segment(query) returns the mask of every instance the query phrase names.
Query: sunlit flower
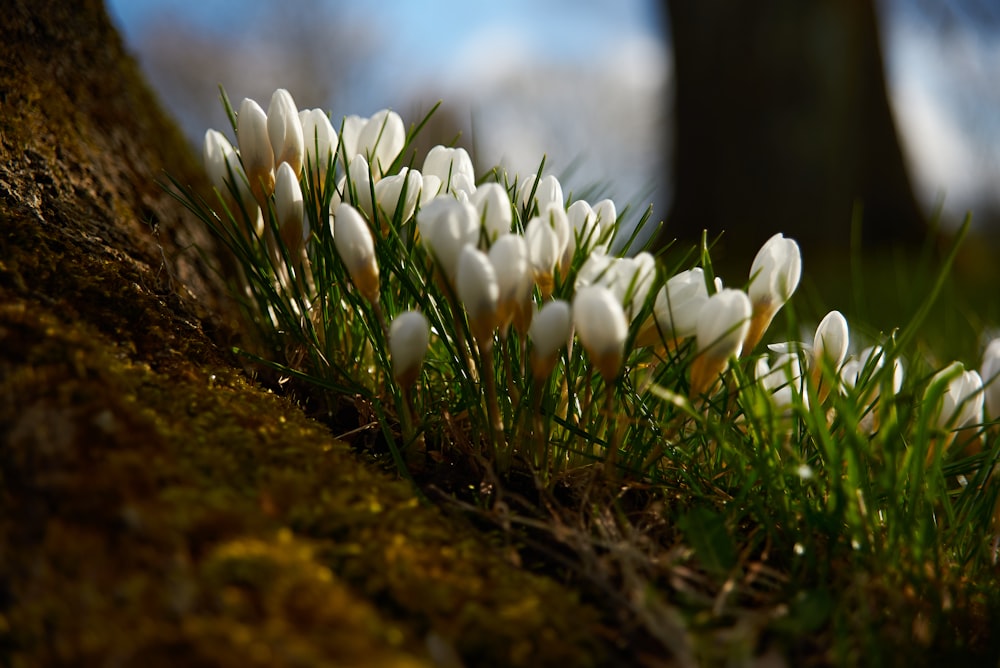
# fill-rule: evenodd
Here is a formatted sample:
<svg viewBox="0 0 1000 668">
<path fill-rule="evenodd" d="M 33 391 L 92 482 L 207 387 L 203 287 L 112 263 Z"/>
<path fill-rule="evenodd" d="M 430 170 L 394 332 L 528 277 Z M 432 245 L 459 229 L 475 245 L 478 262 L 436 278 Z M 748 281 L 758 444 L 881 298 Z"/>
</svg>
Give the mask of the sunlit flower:
<svg viewBox="0 0 1000 668">
<path fill-rule="evenodd" d="M 459 300 L 465 308 L 474 337 L 481 343 L 492 338 L 497 321 L 498 302 L 500 293 L 496 272 L 488 256 L 471 244 L 465 244 L 459 254 L 456 275 L 456 290 Z"/>
<path fill-rule="evenodd" d="M 608 383 L 616 378 L 624 358 L 624 347 L 628 332 L 628 323 L 620 302 L 606 287 L 598 285 L 590 285 L 577 290 L 572 307 L 573 324 L 582 345 L 586 350 L 591 361 Z"/>
<path fill-rule="evenodd" d="M 435 198 L 422 207 L 416 215 L 416 222 L 422 242 L 432 254 L 443 276 L 454 285 L 459 255 L 463 247 L 468 244 L 475 244 L 479 234 L 479 222 L 475 209 L 470 204 L 461 202 L 448 195 L 442 195 Z"/>
<path fill-rule="evenodd" d="M 382 216 L 383 228 L 399 213 L 399 222 L 406 222 L 413 216 L 423 187 L 423 177 L 419 171 L 402 167 L 398 174 L 384 177 L 374 186 L 375 197 Z"/>
<path fill-rule="evenodd" d="M 556 266 L 561 254 L 560 240 L 557 232 L 546 218 L 536 216 L 529 221 L 525 228 L 524 236 L 528 246 L 529 257 L 534 277 L 543 297 L 548 298 L 554 288 L 554 275 Z"/>
<path fill-rule="evenodd" d="M 824 401 L 830 390 L 830 384 L 823 382 L 824 369 L 828 369 L 834 373 L 838 373 L 847 356 L 849 344 L 849 328 L 845 317 L 838 311 L 831 311 L 821 320 L 814 334 L 811 353 L 811 381 L 817 390 L 817 396 L 820 402 Z"/>
<path fill-rule="evenodd" d="M 494 182 L 482 184 L 470 197 L 470 202 L 476 209 L 479 215 L 485 237 L 488 244 L 492 243 L 499 237 L 511 231 L 513 217 L 510 199 L 506 190 L 501 184 Z"/>
<path fill-rule="evenodd" d="M 375 255 L 373 237 L 370 229 L 361 214 L 349 204 L 341 203 L 334 213 L 334 241 L 337 251 L 345 265 L 357 290 L 372 304 L 379 303 L 379 271 Z"/>
<path fill-rule="evenodd" d="M 302 128 L 304 147 L 304 168 L 307 164 L 310 168 L 311 179 L 315 189 L 321 193 L 324 189 L 327 170 L 332 165 L 332 161 L 337 152 L 337 135 L 326 113 L 320 109 L 308 109 L 299 112 L 299 117 Z"/>
<path fill-rule="evenodd" d="M 438 177 L 441 181 L 443 188 L 442 192 L 450 193 L 460 190 L 470 194 L 476 190 L 474 168 L 470 157 L 466 150 L 460 147 L 454 148 L 437 145 L 430 150 L 425 158 L 421 172 L 425 174 L 432 174 Z"/>
<path fill-rule="evenodd" d="M 223 134 L 215 130 L 207 130 L 203 148 L 203 156 L 205 168 L 211 182 L 232 215 L 238 220 L 242 210 L 251 220 L 250 231 L 258 237 L 263 234 L 264 224 L 259 205 L 245 178 L 238 153 Z"/>
<path fill-rule="evenodd" d="M 290 165 L 297 178 L 301 172 L 305 147 L 302 127 L 297 108 L 292 97 L 286 89 L 276 89 L 272 96 L 267 112 L 267 130 L 274 157 L 275 168 L 281 164 L 286 163 Z"/>
<path fill-rule="evenodd" d="M 357 153 L 364 155 L 370 167 L 371 173 L 376 181 L 387 173 L 398 155 L 402 152 L 406 138 L 405 127 L 401 118 L 397 113 L 390 110 L 381 110 L 373 115 L 366 121 L 357 138 Z"/>
<path fill-rule="evenodd" d="M 369 165 L 363 154 L 358 154 L 351 159 L 346 171 L 346 179 L 343 189 L 343 200 L 352 204 L 358 209 L 366 214 L 369 218 L 373 218 L 373 191 L 372 176 L 370 172 Z"/>
<path fill-rule="evenodd" d="M 799 399 L 803 406 L 808 406 L 808 396 L 804 391 L 802 384 L 803 375 L 801 361 L 797 351 L 780 353 L 771 365 L 765 356 L 758 358 L 755 365 L 755 377 L 760 385 L 768 394 L 775 411 L 780 415 L 788 415 Z"/>
<path fill-rule="evenodd" d="M 778 233 L 768 239 L 758 252 L 751 266 L 748 293 L 753 306 L 753 317 L 743 350 L 749 352 L 756 346 L 777 312 L 791 296 L 798 285 L 801 275 L 801 254 L 796 242 Z"/>
<path fill-rule="evenodd" d="M 709 297 L 703 269 L 695 268 L 678 273 L 670 278 L 657 294 L 654 304 L 654 316 L 665 341 L 685 339 L 696 335 L 699 311 Z"/>
<path fill-rule="evenodd" d="M 559 352 L 568 342 L 572 335 L 572 317 L 570 305 L 563 300 L 555 299 L 547 302 L 534 314 L 528 334 L 532 342 L 530 360 L 532 371 L 536 379 L 541 380 L 550 375 L 558 359 Z"/>
<path fill-rule="evenodd" d="M 274 197 L 275 211 L 280 237 L 286 248 L 291 259 L 296 262 L 302 255 L 305 237 L 304 230 L 304 213 L 303 198 L 297 177 L 288 162 L 282 162 L 277 171 Z"/>
<path fill-rule="evenodd" d="M 937 405 L 933 411 L 937 427 L 941 429 L 960 429 L 981 420 L 983 405 L 983 382 L 979 373 L 973 370 L 966 370 L 960 362 L 953 362 L 952 364 L 936 373 L 929 383 L 925 399 L 929 398 L 939 383 L 947 379 L 947 383 Z"/>
<path fill-rule="evenodd" d="M 274 189 L 274 156 L 267 131 L 267 116 L 262 108 L 253 99 L 245 98 L 241 103 L 237 119 L 237 133 L 240 153 L 251 190 L 262 210 L 267 210 L 267 201 Z"/>
<path fill-rule="evenodd" d="M 498 237 L 490 248 L 488 255 L 496 271 L 499 290 L 498 313 L 498 326 L 502 337 L 506 336 L 507 327 L 516 316 L 524 317 L 525 311 L 530 318 L 532 277 L 528 256 L 528 247 L 524 238 L 517 234 L 507 233 Z"/>
<path fill-rule="evenodd" d="M 698 353 L 691 364 L 691 396 L 698 396 L 710 390 L 718 378 L 728 367 L 729 359 L 740 354 L 749 329 L 752 308 L 749 296 L 741 291 L 726 288 L 706 299 L 698 313 L 696 333 Z"/>
<path fill-rule="evenodd" d="M 426 317 L 418 311 L 406 311 L 396 316 L 390 325 L 388 342 L 391 360 L 393 377 L 400 386 L 406 388 L 412 386 L 419 374 L 430 341 L 430 328 Z"/>
<path fill-rule="evenodd" d="M 522 209 L 528 211 L 529 215 L 533 211 L 541 212 L 550 205 L 557 205 L 560 209 L 564 207 L 563 191 L 558 179 L 553 175 L 547 175 L 539 179 L 535 173 L 523 181 L 518 191 L 518 198 Z"/>
</svg>

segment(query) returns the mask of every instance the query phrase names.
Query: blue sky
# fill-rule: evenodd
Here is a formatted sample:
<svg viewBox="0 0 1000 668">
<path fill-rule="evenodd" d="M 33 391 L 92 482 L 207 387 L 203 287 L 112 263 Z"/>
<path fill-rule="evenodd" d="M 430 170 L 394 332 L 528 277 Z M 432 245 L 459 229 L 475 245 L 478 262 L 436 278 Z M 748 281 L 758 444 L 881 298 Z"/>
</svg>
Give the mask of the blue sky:
<svg viewBox="0 0 1000 668">
<path fill-rule="evenodd" d="M 334 114 L 369 114 L 384 106 L 400 109 L 417 95 L 459 103 L 477 123 L 478 150 L 518 171 L 529 171 L 545 152 L 556 169 L 581 159 L 581 180 L 611 183 L 611 197 L 644 206 L 643 197 L 659 197 L 656 215 L 665 215 L 667 194 L 650 190 L 651 174 L 662 168 L 662 146 L 653 136 L 668 123 L 661 92 L 670 79 L 670 56 L 653 0 L 506 0 L 499 2 L 381 0 L 377 3 L 354 3 L 332 0 L 300 0 L 280 7 L 320 7 L 328 10 L 317 20 L 335 22 L 342 32 L 332 31 L 331 59 L 349 55 L 360 64 L 338 81 Z M 942 197 L 954 216 L 987 197 L 1000 204 L 1000 41 L 995 32 L 980 31 L 974 18 L 958 14 L 948 30 L 913 12 L 904 0 L 882 0 L 883 33 L 891 95 L 920 199 L 929 207 Z M 266 34 L 259 23 L 269 21 L 278 5 L 244 0 L 107 0 L 109 9 L 140 61 L 149 58 L 145 41 L 151 24 L 171 14 L 182 17 L 192 29 L 234 42 L 240 34 Z M 283 86 L 289 73 L 267 56 L 270 44 L 250 45 L 244 70 L 271 87 Z M 243 97 L 238 82 L 223 81 L 234 97 Z M 205 96 L 214 104 L 214 84 L 206 84 Z M 213 122 L 223 123 L 220 111 Z M 947 5 L 961 8 L 962 0 Z M 187 127 L 194 137 L 201 131 Z"/>
</svg>

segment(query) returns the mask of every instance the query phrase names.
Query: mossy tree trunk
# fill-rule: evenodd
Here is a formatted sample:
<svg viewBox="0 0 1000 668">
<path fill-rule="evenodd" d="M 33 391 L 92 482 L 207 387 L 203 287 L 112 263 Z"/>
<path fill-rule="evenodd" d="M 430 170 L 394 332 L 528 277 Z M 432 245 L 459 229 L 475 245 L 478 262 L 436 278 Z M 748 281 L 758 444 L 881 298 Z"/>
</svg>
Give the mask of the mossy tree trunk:
<svg viewBox="0 0 1000 668">
<path fill-rule="evenodd" d="M 216 345 L 227 330 L 225 290 L 198 250 L 211 258 L 212 242 L 158 184 L 165 172 L 199 189 L 204 179 L 178 131 L 159 109 L 97 0 L 13 0 L 0 18 L 0 665 L 448 665 L 458 654 L 471 665 L 577 665 L 601 662 L 604 649 L 592 631 L 599 617 L 565 588 L 515 568 L 467 526 L 418 503 L 411 488 L 362 465 L 349 449 L 292 404 L 247 382 L 232 356 Z"/>
</svg>

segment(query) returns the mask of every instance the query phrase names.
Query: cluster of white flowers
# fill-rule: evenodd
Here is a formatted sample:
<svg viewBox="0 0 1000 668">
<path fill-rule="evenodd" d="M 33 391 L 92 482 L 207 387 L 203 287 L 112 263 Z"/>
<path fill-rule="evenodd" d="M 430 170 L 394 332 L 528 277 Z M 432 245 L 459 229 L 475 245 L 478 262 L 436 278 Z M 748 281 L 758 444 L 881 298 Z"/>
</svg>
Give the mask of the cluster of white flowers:
<svg viewBox="0 0 1000 668">
<path fill-rule="evenodd" d="M 471 158 L 464 149 L 435 146 L 418 169 L 402 165 L 408 137 L 401 117 L 385 109 L 368 118 L 346 116 L 337 131 L 321 110 L 298 111 L 288 91 L 277 90 L 266 112 L 254 100 L 244 99 L 236 115 L 237 148 L 215 129 L 205 133 L 204 157 L 207 170 L 229 214 L 246 222 L 244 233 L 271 245 L 281 241 L 294 267 L 308 260 L 309 225 L 304 221 L 303 190 L 329 202 L 329 228 L 338 253 L 358 293 L 377 306 L 382 291 L 376 249 L 391 225 L 416 225 L 417 237 L 431 259 L 435 280 L 465 313 L 470 331 L 481 350 L 515 333 L 529 342 L 532 375 L 542 380 L 553 372 L 564 349 L 575 337 L 608 385 L 616 382 L 628 357 L 629 333 L 633 349 L 651 346 L 673 350 L 693 338 L 695 351 L 689 370 L 691 398 L 713 394 L 733 360 L 751 355 L 775 316 L 796 290 L 802 272 L 797 243 L 777 233 L 763 245 L 752 264 L 746 290 L 727 287 L 697 267 L 666 278 L 649 252 L 620 258 L 608 250 L 619 221 L 614 202 L 567 201 L 560 183 L 552 174 L 513 180 L 511 187 L 494 181 L 477 182 Z M 867 383 L 888 357 L 877 345 L 850 357 L 848 324 L 836 310 L 821 320 L 811 343 L 775 344 L 749 366 L 778 413 L 789 414 L 795 405 L 808 407 L 808 382 L 821 403 L 833 391 L 849 393 L 864 385 L 863 406 L 874 406 L 881 388 L 899 392 L 903 369 L 895 357 L 889 383 Z M 983 419 L 1000 417 L 1000 384 L 991 381 L 1000 369 L 1000 341 L 989 346 L 981 375 L 956 363 L 939 372 L 928 385 L 928 400 L 938 401 L 938 427 L 956 429 Z M 406 389 L 417 380 L 431 337 L 428 321 L 417 309 L 395 313 L 387 332 L 394 379 Z M 868 410 L 862 429 L 875 430 L 875 411 Z M 276 224 L 277 239 L 267 233 L 270 211 Z"/>
</svg>

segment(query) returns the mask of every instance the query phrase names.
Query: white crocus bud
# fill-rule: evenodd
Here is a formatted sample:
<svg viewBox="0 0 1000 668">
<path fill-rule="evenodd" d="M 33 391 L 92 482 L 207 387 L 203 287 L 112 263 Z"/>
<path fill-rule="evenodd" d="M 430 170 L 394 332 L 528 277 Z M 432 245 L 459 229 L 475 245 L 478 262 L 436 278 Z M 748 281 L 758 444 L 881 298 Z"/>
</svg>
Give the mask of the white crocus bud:
<svg viewBox="0 0 1000 668">
<path fill-rule="evenodd" d="M 501 337 L 506 337 L 508 326 L 515 317 L 524 318 L 526 310 L 530 318 L 532 277 L 529 261 L 527 244 L 521 235 L 507 233 L 498 237 L 490 248 L 488 255 L 496 271 L 499 290 L 498 315 L 497 319 Z"/>
<path fill-rule="evenodd" d="M 749 353 L 758 343 L 777 312 L 791 296 L 798 285 L 801 275 L 801 254 L 796 242 L 778 233 L 768 239 L 758 252 L 751 266 L 748 293 L 753 305 L 753 318 L 746 340 L 744 350 Z"/>
<path fill-rule="evenodd" d="M 304 217 L 303 197 L 298 180 L 291 166 L 286 162 L 282 162 L 277 171 L 274 197 L 275 211 L 280 237 L 285 246 L 292 261 L 297 262 L 303 251 L 305 238 L 303 221 Z"/>
<path fill-rule="evenodd" d="M 240 228 L 245 235 L 249 232 L 259 238 L 264 232 L 264 223 L 260 208 L 243 172 L 238 153 L 223 134 L 215 130 L 207 130 L 205 137 L 203 155 L 206 172 L 226 207 L 237 221 L 242 219 L 242 211 L 250 218 L 250 226 Z"/>
<path fill-rule="evenodd" d="M 305 149 L 303 166 L 309 165 L 312 181 L 317 192 L 321 192 L 325 184 L 327 171 L 332 164 L 333 159 L 337 152 L 337 135 L 326 113 L 320 109 L 301 110 L 299 116 Z"/>
<path fill-rule="evenodd" d="M 981 370 L 981 377 L 984 383 L 984 389 L 986 416 L 988 420 L 997 420 L 1000 416 L 1000 339 L 994 339 L 987 346 L 984 352 Z"/>
<path fill-rule="evenodd" d="M 660 334 L 668 345 L 674 345 L 676 341 L 695 336 L 697 331 L 698 314 L 701 307 L 709 298 L 703 270 L 699 267 L 689 270 L 683 271 L 670 278 L 657 294 L 654 304 L 653 311 Z"/>
<path fill-rule="evenodd" d="M 408 388 L 412 386 L 419 374 L 430 341 L 430 328 L 426 317 L 418 311 L 406 311 L 395 317 L 390 325 L 388 342 L 391 360 L 393 377 L 401 387 Z"/>
<path fill-rule="evenodd" d="M 513 217 L 510 199 L 506 190 L 501 184 L 494 182 L 482 184 L 470 197 L 470 202 L 476 209 L 480 219 L 487 244 L 491 244 L 499 237 L 511 231 Z"/>
<path fill-rule="evenodd" d="M 820 322 L 814 335 L 812 347 L 812 362 L 811 381 L 817 390 L 817 395 L 820 402 L 824 401 L 829 392 L 830 388 L 828 383 L 822 383 L 824 366 L 836 374 L 846 359 L 849 343 L 849 328 L 845 317 L 838 311 L 831 311 Z"/>
<path fill-rule="evenodd" d="M 542 381 L 550 375 L 557 361 L 560 349 L 567 344 L 572 335 L 572 321 L 570 305 L 563 300 L 555 299 L 546 303 L 534 314 L 528 334 L 532 342 L 530 357 L 531 368 L 536 381 Z"/>
<path fill-rule="evenodd" d="M 334 213 L 334 241 L 337 251 L 345 265 L 357 290 L 372 304 L 377 304 L 379 300 L 379 271 L 375 255 L 373 236 L 369 227 L 361 214 L 354 207 L 342 202 Z"/>
<path fill-rule="evenodd" d="M 357 115 L 348 115 L 343 118 L 340 130 L 339 129 L 340 139 L 339 148 L 343 162 L 348 163 L 357 155 L 362 152 L 359 142 L 360 136 L 367 123 L 368 119 Z"/>
<path fill-rule="evenodd" d="M 357 208 L 362 211 L 371 219 L 373 215 L 373 208 L 372 195 L 373 189 L 372 178 L 367 161 L 363 155 L 359 154 L 352 158 L 347 168 L 347 181 L 344 192 L 344 200 L 350 202 Z"/>
<path fill-rule="evenodd" d="M 623 305 L 629 320 L 633 320 L 639 313 L 644 306 L 656 276 L 655 260 L 649 252 L 641 252 L 633 257 L 619 258 L 615 263 L 613 282 L 609 287 Z"/>
<path fill-rule="evenodd" d="M 389 110 L 381 110 L 369 118 L 360 133 L 357 140 L 357 147 L 358 153 L 365 155 L 373 176 L 376 181 L 386 174 L 391 167 L 396 158 L 402 151 L 405 145 L 406 136 L 405 127 L 401 118 L 397 113 Z"/>
<path fill-rule="evenodd" d="M 376 200 L 382 219 L 384 232 L 388 222 L 394 220 L 398 211 L 400 223 L 406 223 L 414 214 L 423 184 L 423 178 L 419 171 L 402 167 L 399 173 L 394 175 L 385 177 L 375 184 L 374 188 Z"/>
<path fill-rule="evenodd" d="M 539 179 L 536 174 L 531 174 L 519 189 L 518 196 L 521 207 L 529 212 L 536 210 L 540 214 L 547 206 L 554 204 L 563 209 L 564 201 L 562 188 L 557 178 L 550 174 Z M 535 195 L 532 200 L 532 191 Z"/>
<path fill-rule="evenodd" d="M 601 227 L 597 220 L 597 216 L 587 201 L 577 200 L 570 205 L 567 210 L 567 216 L 571 231 L 570 237 L 561 262 L 561 266 L 569 266 L 578 247 L 587 254 L 597 246 L 601 235 Z"/>
<path fill-rule="evenodd" d="M 727 369 L 730 358 L 740 354 L 749 329 L 752 310 L 751 302 L 747 294 L 735 289 L 723 289 L 707 299 L 699 310 L 696 336 L 698 352 L 692 363 L 691 372 L 691 396 L 699 396 L 712 388 L 720 374 Z"/>
<path fill-rule="evenodd" d="M 472 333 L 481 346 L 492 339 L 497 320 L 499 288 L 496 272 L 487 255 L 470 243 L 461 248 L 456 273 L 456 292 L 467 313 Z"/>
<path fill-rule="evenodd" d="M 768 392 L 775 411 L 780 414 L 787 415 L 794 406 L 797 396 L 804 406 L 808 408 L 808 396 L 804 393 L 802 385 L 802 370 L 800 358 L 797 352 L 786 352 L 779 355 L 773 365 L 768 365 L 766 358 L 762 357 L 757 360 L 755 371 L 755 377 L 763 389 Z"/>
<path fill-rule="evenodd" d="M 267 210 L 267 202 L 274 189 L 274 157 L 267 130 L 267 116 L 262 108 L 252 99 L 246 98 L 241 103 L 237 119 L 237 133 L 240 152 L 250 187 L 258 204 L 263 210 Z"/>
<path fill-rule="evenodd" d="M 617 377 L 624 358 L 624 347 L 628 332 L 628 323 L 620 302 L 605 286 L 592 285 L 581 288 L 575 295 L 572 308 L 574 328 L 592 363 L 609 383 Z"/>
<path fill-rule="evenodd" d="M 428 152 L 423 164 L 422 173 L 436 175 L 444 186 L 443 192 L 451 193 L 460 190 L 469 193 L 475 192 L 475 172 L 470 156 L 464 148 L 453 148 L 437 145 Z"/>
<path fill-rule="evenodd" d="M 549 298 L 554 288 L 554 274 L 556 265 L 561 255 L 561 251 L 558 234 L 548 221 L 540 217 L 533 217 L 526 226 L 524 236 L 528 246 L 530 262 L 535 280 L 544 298 Z"/>
<path fill-rule="evenodd" d="M 437 197 L 441 194 L 442 186 L 440 179 L 436 176 L 432 175 L 422 174 L 422 188 L 420 194 L 419 203 L 421 207 Z"/>
<path fill-rule="evenodd" d="M 305 148 L 304 143 L 303 131 L 297 108 L 290 93 L 284 89 L 277 89 L 273 94 L 267 112 L 267 126 L 269 139 L 274 155 L 274 162 L 276 166 L 285 163 L 289 164 L 297 178 L 301 172 Z"/>
<path fill-rule="evenodd" d="M 933 376 L 928 387 L 927 396 L 936 385 L 948 378 L 947 384 L 932 413 L 937 427 L 941 429 L 958 430 L 981 420 L 983 404 L 983 381 L 977 371 L 965 370 L 961 363 L 954 362 Z"/>
<path fill-rule="evenodd" d="M 442 195 L 432 200 L 420 209 L 416 216 L 416 222 L 421 239 L 433 256 L 442 275 L 454 286 L 459 256 L 463 247 L 468 244 L 475 244 L 479 234 L 479 222 L 474 208 L 469 204 L 461 202 L 448 195 Z"/>
</svg>

